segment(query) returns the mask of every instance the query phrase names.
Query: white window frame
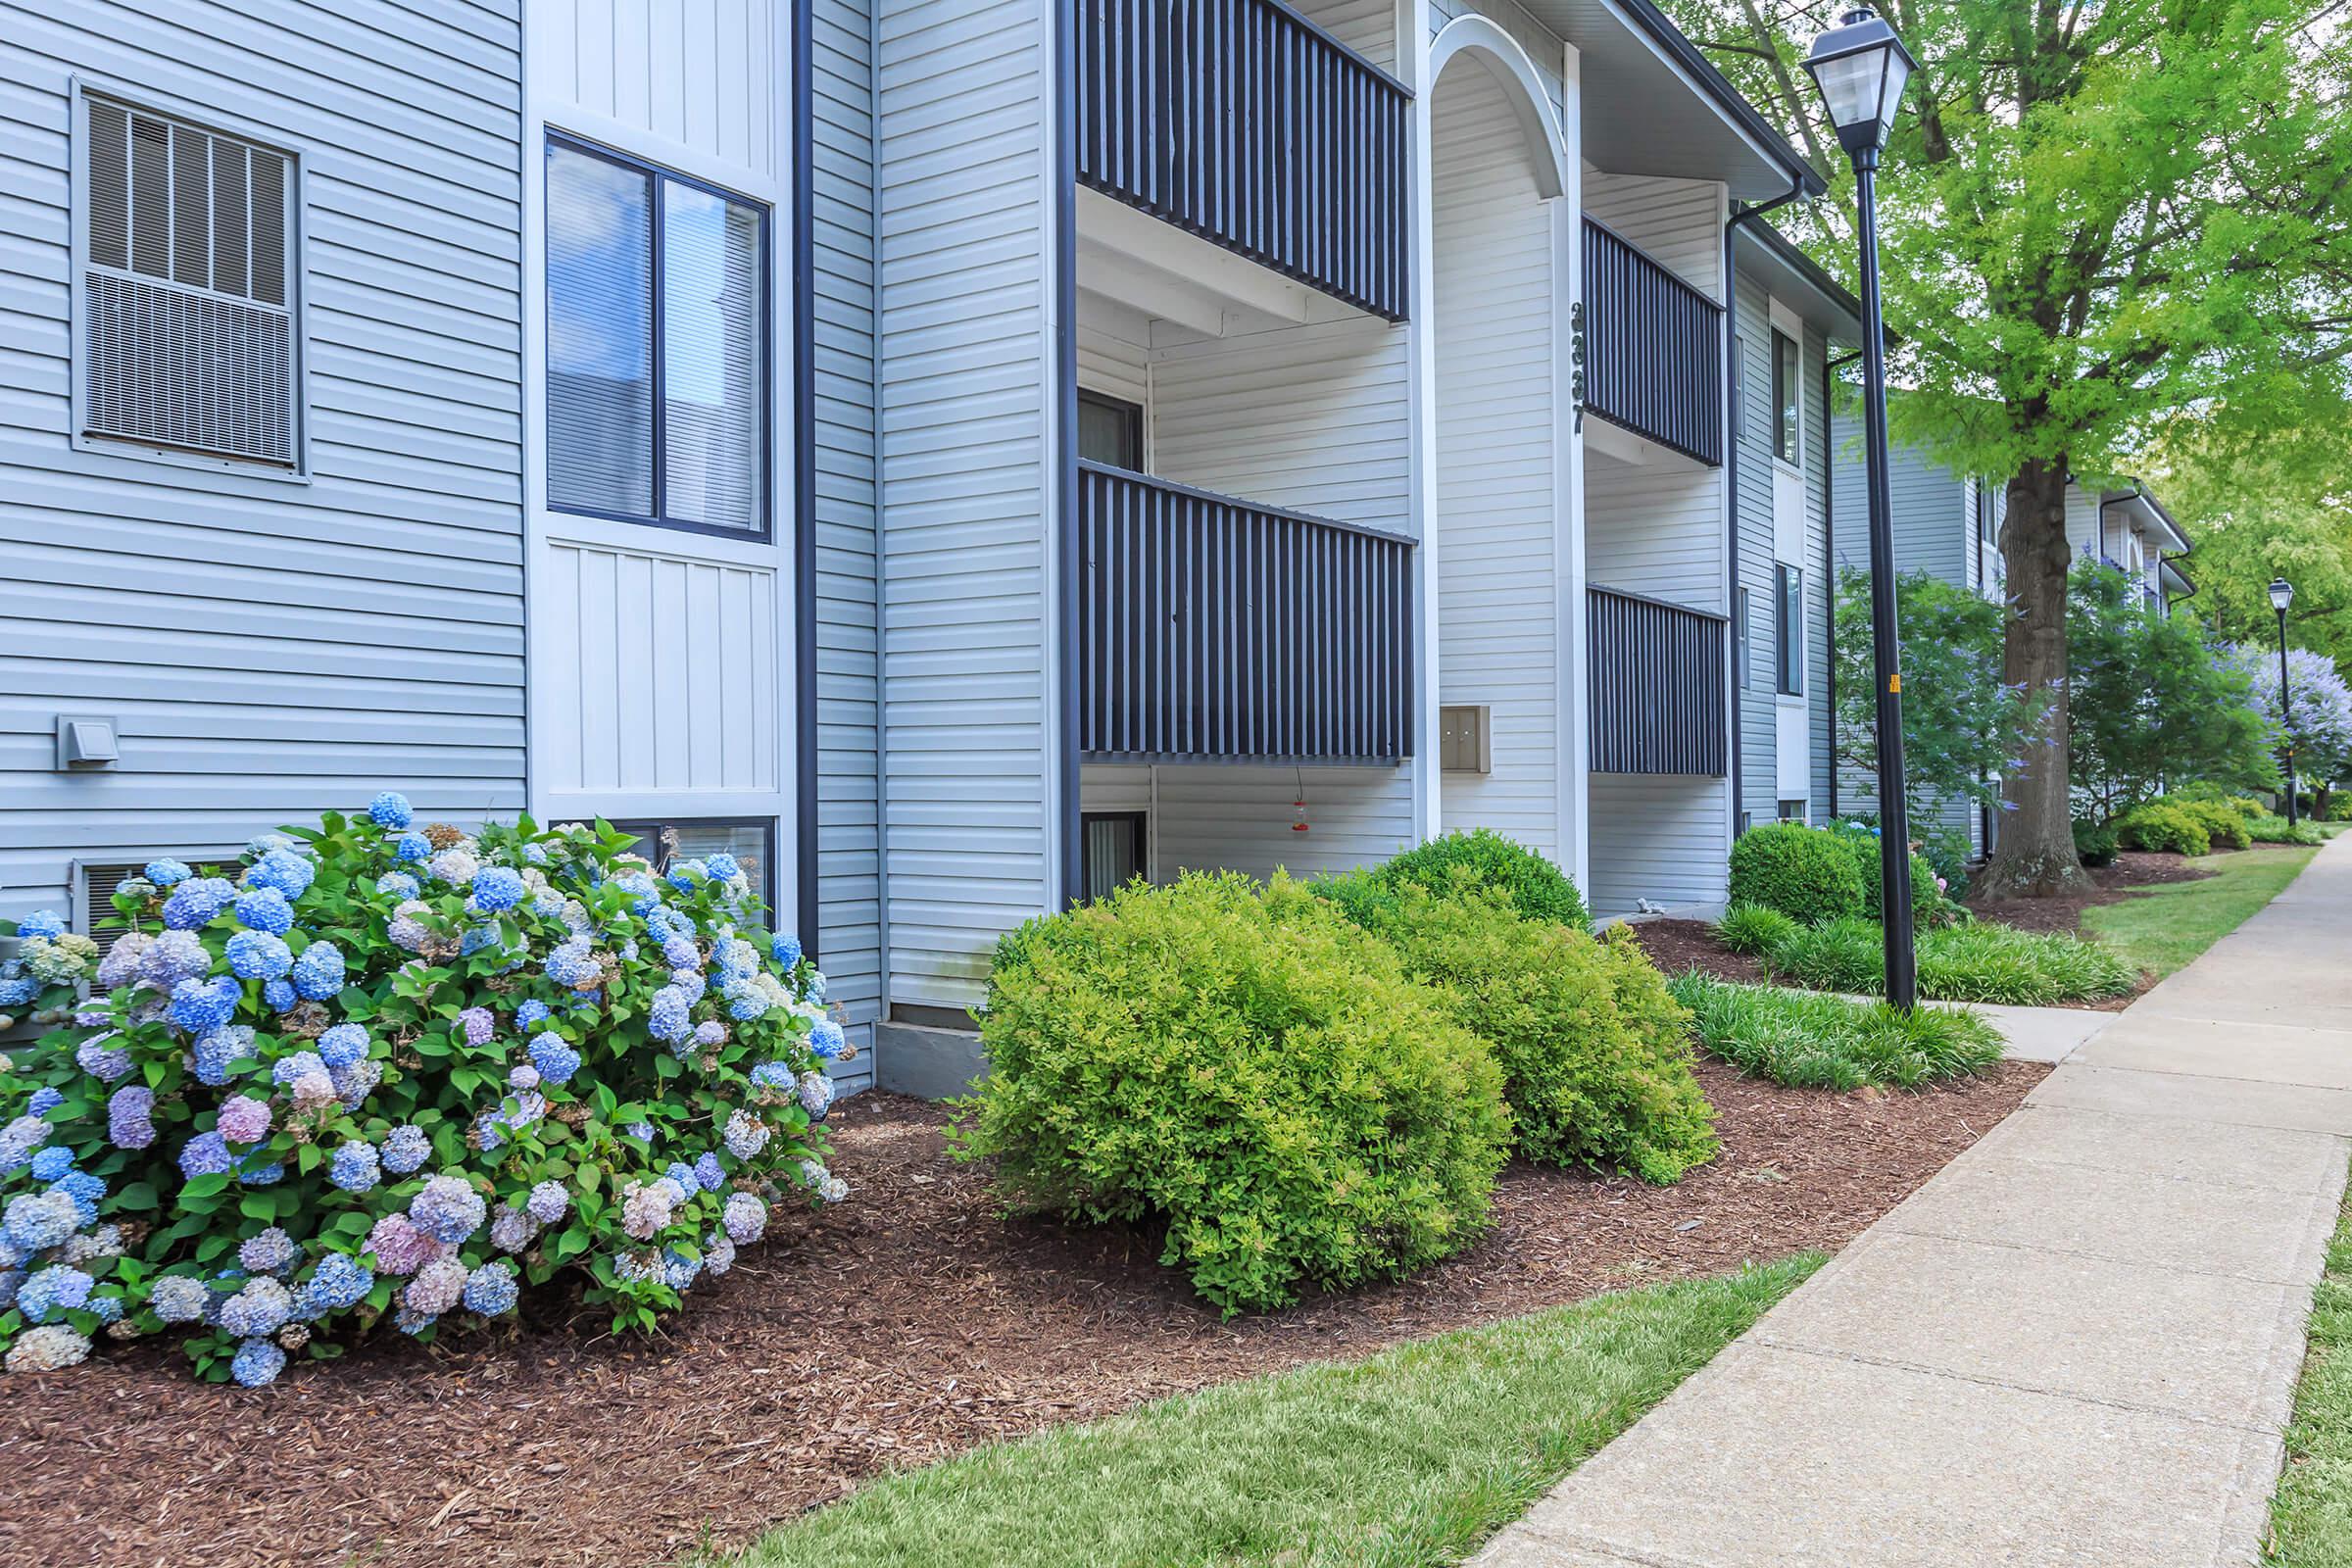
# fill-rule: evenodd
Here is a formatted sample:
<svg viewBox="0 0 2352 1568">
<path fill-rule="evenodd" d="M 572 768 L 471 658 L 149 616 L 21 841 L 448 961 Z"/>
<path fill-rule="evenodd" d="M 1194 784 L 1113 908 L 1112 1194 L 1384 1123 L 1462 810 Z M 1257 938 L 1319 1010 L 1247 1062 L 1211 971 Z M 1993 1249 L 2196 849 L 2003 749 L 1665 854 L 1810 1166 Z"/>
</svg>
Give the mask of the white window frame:
<svg viewBox="0 0 2352 1568">
<path fill-rule="evenodd" d="M 312 481 L 308 312 L 310 293 L 307 265 L 309 148 L 270 126 L 220 112 L 216 107 L 84 74 L 74 74 L 68 80 L 71 114 L 69 151 L 70 444 L 75 451 L 283 483 L 308 484 Z M 163 445 L 122 436 L 87 432 L 87 312 L 83 277 L 88 259 L 88 105 L 93 96 L 250 143 L 284 156 L 291 166 L 286 242 L 291 328 L 291 416 L 294 423 L 293 466 Z"/>
</svg>

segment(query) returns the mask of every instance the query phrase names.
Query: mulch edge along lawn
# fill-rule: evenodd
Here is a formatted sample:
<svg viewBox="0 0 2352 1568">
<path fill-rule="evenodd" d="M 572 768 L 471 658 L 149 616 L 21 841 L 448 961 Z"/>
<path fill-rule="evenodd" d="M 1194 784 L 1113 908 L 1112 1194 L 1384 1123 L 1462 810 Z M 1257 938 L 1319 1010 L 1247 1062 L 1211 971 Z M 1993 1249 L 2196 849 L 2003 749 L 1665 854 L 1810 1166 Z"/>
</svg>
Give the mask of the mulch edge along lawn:
<svg viewBox="0 0 2352 1568">
<path fill-rule="evenodd" d="M 2346 1202 L 2328 1250 L 2323 1274 L 2316 1287 L 2309 1326 L 2309 1346 L 2285 1437 L 2286 1462 L 2273 1501 L 2264 1560 L 2280 1568 L 2348 1568 L 2352 1563 L 2352 1201 Z"/>
<path fill-rule="evenodd" d="M 1083 1568 L 1111 1563 L 1341 1562 L 1396 1568 L 1456 1562 L 1710 1359 L 1825 1260 L 1812 1252 L 1727 1276 L 1651 1287 L 1408 1344 L 1357 1362 L 1322 1364 L 1152 1403 L 1120 1416 L 980 1448 L 926 1468 L 896 1473 L 761 1540 L 734 1562 L 742 1568 L 896 1568 L 959 1563 Z"/>
</svg>

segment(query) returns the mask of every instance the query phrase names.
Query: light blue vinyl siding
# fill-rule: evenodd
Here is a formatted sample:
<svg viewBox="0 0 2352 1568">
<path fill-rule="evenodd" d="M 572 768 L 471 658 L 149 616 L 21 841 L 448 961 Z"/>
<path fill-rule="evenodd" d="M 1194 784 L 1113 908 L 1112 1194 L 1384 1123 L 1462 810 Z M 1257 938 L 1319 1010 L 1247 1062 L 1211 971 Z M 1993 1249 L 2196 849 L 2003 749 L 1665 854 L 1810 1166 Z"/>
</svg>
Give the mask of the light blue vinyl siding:
<svg viewBox="0 0 2352 1568">
<path fill-rule="evenodd" d="M 169 0 L 136 6 L 85 0 L 67 6 L 0 3 L 0 914 L 66 904 L 72 862 L 221 854 L 258 831 L 401 786 L 426 815 L 469 819 L 521 808 L 524 764 L 518 350 L 518 55 L 514 6 L 447 4 L 420 11 L 374 0 L 253 0 L 234 8 Z M 301 166 L 309 483 L 71 446 L 71 88 L 75 75 L 127 98 L 294 150 Z M 51 732 L 61 711 L 117 719 L 122 761 L 101 775 L 53 772 Z"/>
<path fill-rule="evenodd" d="M 832 1000 L 846 1010 L 854 1040 L 863 1048 L 880 1009 L 882 906 L 880 853 L 878 599 L 875 476 L 875 297 L 872 24 L 867 0 L 814 0 L 811 47 L 814 255 L 815 431 L 818 864 L 821 950 Z"/>
</svg>

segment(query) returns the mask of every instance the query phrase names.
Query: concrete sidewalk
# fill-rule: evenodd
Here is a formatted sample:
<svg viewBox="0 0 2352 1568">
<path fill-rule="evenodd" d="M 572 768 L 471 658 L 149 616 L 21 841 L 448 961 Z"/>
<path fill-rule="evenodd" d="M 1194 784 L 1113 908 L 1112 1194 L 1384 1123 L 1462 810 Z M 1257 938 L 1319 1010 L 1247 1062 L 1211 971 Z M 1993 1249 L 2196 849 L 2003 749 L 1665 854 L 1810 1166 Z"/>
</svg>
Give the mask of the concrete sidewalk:
<svg viewBox="0 0 2352 1568">
<path fill-rule="evenodd" d="M 1709 1365 L 1487 1546 L 1481 1568 L 1982 1568 L 1985 1565 L 2160 1568 L 2255 1563 L 2301 1355 L 2310 1298 L 2338 1210 L 2352 1140 L 2352 835 L 2334 840 L 2281 898 L 2073 1051 L 2018 1112 L 1892 1211 Z"/>
</svg>

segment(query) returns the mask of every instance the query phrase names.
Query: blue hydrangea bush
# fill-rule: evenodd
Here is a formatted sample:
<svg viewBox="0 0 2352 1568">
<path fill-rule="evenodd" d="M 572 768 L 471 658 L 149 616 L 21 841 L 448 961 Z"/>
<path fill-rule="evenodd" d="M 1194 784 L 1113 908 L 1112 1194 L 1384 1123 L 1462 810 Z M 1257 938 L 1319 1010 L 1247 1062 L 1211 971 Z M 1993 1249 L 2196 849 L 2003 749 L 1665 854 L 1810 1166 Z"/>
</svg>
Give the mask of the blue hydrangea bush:
<svg viewBox="0 0 2352 1568">
<path fill-rule="evenodd" d="M 477 832 L 416 823 L 407 801 L 387 792 L 358 815 L 254 841 L 239 865 L 205 872 L 158 859 L 114 896 L 122 935 L 105 952 L 45 911 L 19 923 L 19 954 L 0 969 L 0 1011 L 56 1026 L 0 1060 L 0 1348 L 9 1371 L 50 1370 L 84 1360 L 95 1337 L 178 1336 L 204 1375 L 265 1385 L 295 1355 L 331 1356 L 382 1322 L 418 1338 L 514 1313 L 520 1289 L 567 1275 L 621 1327 L 650 1328 L 700 1280 L 723 1274 L 781 1203 L 840 1201 L 847 1187 L 823 1165 L 828 1060 L 846 1050 L 817 971 L 793 938 L 762 931 L 749 879 L 727 855 L 676 863 L 662 878 L 606 823 L 540 829 L 528 819 Z"/>
</svg>

